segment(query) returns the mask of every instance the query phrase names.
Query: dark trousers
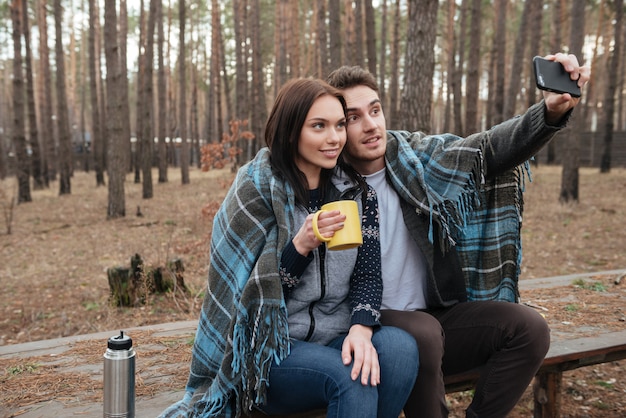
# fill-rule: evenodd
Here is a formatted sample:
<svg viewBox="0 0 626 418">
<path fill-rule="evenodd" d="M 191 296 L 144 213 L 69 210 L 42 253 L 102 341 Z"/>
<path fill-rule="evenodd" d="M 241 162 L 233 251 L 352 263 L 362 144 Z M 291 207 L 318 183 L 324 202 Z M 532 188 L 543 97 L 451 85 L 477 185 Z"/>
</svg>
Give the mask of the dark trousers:
<svg viewBox="0 0 626 418">
<path fill-rule="evenodd" d="M 466 417 L 488 417 L 503 418 L 512 410 L 532 380 L 547 353 L 550 342 L 550 332 L 545 319 L 538 313 L 527 306 L 506 302 L 481 301 L 460 303 L 449 308 L 433 311 L 404 311 L 382 310 L 382 323 L 404 329 L 416 338 L 419 352 L 419 370 L 416 382 L 404 410 L 406 418 L 426 417 L 430 418 L 447 417 L 448 413 L 445 396 L 444 375 L 456 374 L 479 367 L 481 371 L 473 399 L 466 412 Z"/>
</svg>

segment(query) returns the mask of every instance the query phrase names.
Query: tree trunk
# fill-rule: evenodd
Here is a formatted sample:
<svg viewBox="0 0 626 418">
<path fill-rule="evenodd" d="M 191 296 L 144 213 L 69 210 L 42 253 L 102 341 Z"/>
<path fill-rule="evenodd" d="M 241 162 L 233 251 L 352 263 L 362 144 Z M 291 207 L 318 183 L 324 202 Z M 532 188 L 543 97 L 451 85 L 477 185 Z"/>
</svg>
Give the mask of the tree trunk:
<svg viewBox="0 0 626 418">
<path fill-rule="evenodd" d="M 453 106 L 454 114 L 454 131 L 462 135 L 464 131 L 462 108 L 463 95 L 462 90 L 463 70 L 465 63 L 465 47 L 466 41 L 469 0 L 462 0 L 460 7 L 460 21 L 459 30 L 457 38 L 458 43 L 457 52 L 458 59 L 455 66 L 453 90 L 454 98 Z"/>
<path fill-rule="evenodd" d="M 376 38 L 376 23 L 372 1 L 373 0 L 364 0 L 365 18 L 365 32 L 366 40 L 367 62 L 369 71 L 376 77 L 377 73 L 377 61 Z"/>
<path fill-rule="evenodd" d="M 499 124 L 504 120 L 503 114 L 505 87 L 505 78 L 506 36 L 507 0 L 496 0 L 494 13 L 496 17 L 494 23 L 495 23 L 492 52 L 489 76 L 488 95 L 490 104 L 486 116 L 486 126 L 489 127 Z"/>
<path fill-rule="evenodd" d="M 470 14 L 471 20 L 469 38 L 470 44 L 474 52 L 468 55 L 468 60 L 466 90 L 466 101 L 465 136 L 475 133 L 479 131 L 478 115 L 479 99 L 479 80 L 481 57 L 480 51 L 481 47 L 482 23 L 482 19 L 481 0 L 472 0 L 470 5 L 471 9 Z"/>
<path fill-rule="evenodd" d="M 31 47 L 30 40 L 30 33 L 28 9 L 28 2 L 23 0 L 22 3 L 23 28 L 25 51 L 26 87 L 30 144 L 32 152 L 31 163 L 31 171 L 34 183 L 33 186 L 36 191 L 45 188 L 45 183 L 43 175 L 42 152 L 38 135 L 37 124 L 36 104 L 34 94 L 34 88 Z"/>
<path fill-rule="evenodd" d="M 343 48 L 343 41 L 341 19 L 341 9 L 339 0 L 328 1 L 328 14 L 329 40 L 330 62 L 330 68 L 335 69 L 343 64 L 342 54 Z"/>
<path fill-rule="evenodd" d="M 124 84 L 122 80 L 123 74 L 120 65 L 117 32 L 117 14 L 114 2 L 108 0 L 105 4 L 105 24 L 104 31 L 106 66 L 107 106 L 107 126 L 108 152 L 107 169 L 109 180 L 107 218 L 112 219 L 125 216 L 124 178 L 127 169 L 125 156 L 127 139 L 123 137 L 124 130 L 123 123 L 123 94 Z"/>
<path fill-rule="evenodd" d="M 391 44 L 390 74 L 389 97 L 387 109 L 389 110 L 387 117 L 390 122 L 389 127 L 393 129 L 402 125 L 401 120 L 401 116 L 399 111 L 400 95 L 399 81 L 400 77 L 399 61 L 400 51 L 400 37 L 399 33 L 400 21 L 400 4 L 401 0 L 396 0 L 393 15 L 392 22 L 394 22 L 393 27 L 392 46 Z"/>
<path fill-rule="evenodd" d="M 157 0 L 157 15 L 158 39 L 157 43 L 158 63 L 157 87 L 158 115 L 157 123 L 158 129 L 158 183 L 164 183 L 168 181 L 167 146 L 166 142 L 167 130 L 167 101 L 166 97 L 167 91 L 166 76 L 166 72 L 163 47 L 165 40 L 164 33 L 163 0 Z"/>
<path fill-rule="evenodd" d="M 261 32 L 260 7 L 259 0 L 252 0 L 251 17 L 252 37 L 251 35 L 252 49 L 252 87 L 253 97 L 252 101 L 253 107 L 252 112 L 252 116 L 249 128 L 255 137 L 253 152 L 255 153 L 264 145 L 263 140 L 264 125 L 267 118 L 267 107 L 266 103 L 264 82 L 265 78 L 263 70 L 263 58 L 261 44 Z"/>
<path fill-rule="evenodd" d="M 412 130 L 417 130 L 429 133 L 431 128 L 430 122 L 433 86 L 434 64 L 434 48 L 436 36 L 438 2 L 434 0 L 409 0 L 409 24 L 408 28 L 404 76 L 405 80 L 402 98 L 403 121 Z"/>
<path fill-rule="evenodd" d="M 138 106 L 138 113 L 141 108 L 143 130 L 141 138 L 142 144 L 141 164 L 143 181 L 142 186 L 142 198 L 148 199 L 153 197 L 152 173 L 152 160 L 154 137 L 152 124 L 154 105 L 153 82 L 153 66 L 154 36 L 157 4 L 157 0 L 150 0 L 149 9 L 148 22 L 146 36 L 144 63 L 144 76 L 142 90 L 142 101 L 141 106 Z"/>
<path fill-rule="evenodd" d="M 565 142 L 564 149 L 560 196 L 559 199 L 562 202 L 579 202 L 579 177 L 580 155 L 580 142 L 578 133 L 579 121 L 575 113 L 569 123 L 570 125 L 559 134 Z M 585 22 L 584 16 L 585 12 L 585 0 L 573 0 L 571 11 L 571 23 L 570 52 L 578 57 L 582 61 L 582 49 L 585 31 L 584 32 Z M 577 126 L 577 130 L 572 128 Z"/>
<path fill-rule="evenodd" d="M 379 51 L 378 72 L 378 80 L 380 100 L 383 105 L 383 109 L 386 109 L 387 93 L 386 81 L 387 79 L 387 68 L 388 38 L 387 34 L 388 30 L 388 13 L 387 0 L 382 0 L 381 9 L 381 24 L 379 42 L 380 47 Z"/>
<path fill-rule="evenodd" d="M 550 34 L 550 50 L 556 52 L 561 50 L 562 46 L 562 22 L 563 20 L 562 15 L 563 13 L 561 1 L 558 0 L 550 2 L 552 7 L 551 14 L 551 26 L 552 30 Z M 554 164 L 556 157 L 556 146 L 555 141 L 550 141 L 547 147 L 547 164 Z"/>
<path fill-rule="evenodd" d="M 455 35 L 456 17 L 456 1 L 447 1 L 447 9 L 446 26 L 447 32 L 446 39 L 447 55 L 446 59 L 447 63 L 446 68 L 446 80 L 447 86 L 445 100 L 444 119 L 443 132 L 452 132 L 453 93 L 455 80 L 454 75 L 456 59 L 456 39 Z"/>
<path fill-rule="evenodd" d="M 40 103 L 40 116 L 43 148 L 44 152 L 44 165 L 43 167 L 46 186 L 52 181 L 56 179 L 58 166 L 55 128 L 52 117 L 53 112 L 52 95 L 52 78 L 49 61 L 48 31 L 47 22 L 47 0 L 40 0 L 37 16 L 37 21 L 40 39 L 39 44 L 39 78 L 41 86 Z"/>
<path fill-rule="evenodd" d="M 328 37 L 327 15 L 326 0 L 316 0 L 315 6 L 317 15 L 316 18 L 316 40 L 317 44 L 315 49 L 318 54 L 318 59 L 316 67 L 316 72 L 321 78 L 325 78 L 331 71 L 330 62 L 330 52 L 328 47 L 328 43 L 329 35 Z"/>
<path fill-rule="evenodd" d="M 185 0 L 179 0 L 179 46 L 180 50 L 179 55 L 179 127 L 180 137 L 182 141 L 181 146 L 180 164 L 181 170 L 181 180 L 182 184 L 190 184 L 189 173 L 189 145 L 187 141 L 187 131 L 186 126 L 187 122 L 186 111 L 186 64 L 185 41 L 185 31 L 186 15 Z"/>
<path fill-rule="evenodd" d="M 522 70 L 525 62 L 530 62 L 526 55 L 526 48 L 530 15 L 532 8 L 532 0 L 525 1 L 515 44 L 513 55 L 511 76 L 509 79 L 509 83 L 505 98 L 503 114 L 504 120 L 514 116 L 516 112 L 517 99 L 520 92 Z"/>
<path fill-rule="evenodd" d="M 21 48 L 21 35 L 22 31 L 21 26 L 22 0 L 12 0 L 11 11 L 13 47 L 14 51 L 13 64 L 13 125 L 12 129 L 13 141 L 16 158 L 16 171 L 18 183 L 18 203 L 28 202 L 32 201 L 30 187 L 30 164 L 28 159 L 26 139 L 24 129 L 24 87 Z"/>
<path fill-rule="evenodd" d="M 622 39 L 624 4 L 624 0 L 614 0 L 615 13 L 614 34 L 614 42 L 607 69 L 607 82 L 603 108 L 604 108 L 604 134 L 600 170 L 601 173 L 608 173 L 611 169 L 611 148 L 614 128 L 615 106 L 615 94 L 618 90 L 619 80 L 618 72 L 620 65 L 620 59 L 622 55 Z"/>
<path fill-rule="evenodd" d="M 132 170 L 132 156 L 130 139 L 131 135 L 129 92 L 130 91 L 128 78 L 127 49 L 128 25 L 127 3 L 126 0 L 119 0 L 120 13 L 118 38 L 119 54 L 119 63 L 122 76 L 120 80 L 122 86 L 120 103 L 122 107 L 122 111 L 121 116 L 123 144 L 124 154 L 123 152 L 124 163 L 128 170 Z"/>
<path fill-rule="evenodd" d="M 218 114 L 221 104 L 221 79 L 220 74 L 221 54 L 219 30 L 220 30 L 220 7 L 217 0 L 212 0 L 211 15 L 211 51 L 216 51 L 210 55 L 210 60 L 209 65 L 210 69 L 209 76 L 209 83 L 206 96 L 208 133 L 207 138 L 208 143 L 220 143 L 222 127 L 218 124 Z"/>
<path fill-rule="evenodd" d="M 102 98 L 99 94 L 101 81 L 100 68 L 100 57 L 99 38 L 98 34 L 100 29 L 98 8 L 96 0 L 89 0 L 89 36 L 88 40 L 89 46 L 89 81 L 90 99 L 92 122 L 92 147 L 94 158 L 94 168 L 96 176 L 96 186 L 105 186 L 104 173 L 105 165 L 104 152 L 104 137 L 100 111 Z"/>
<path fill-rule="evenodd" d="M 542 20 L 543 0 L 528 0 L 531 4 L 529 28 L 529 50 L 528 57 L 533 57 L 541 54 L 541 49 L 540 45 L 542 33 Z M 536 103 L 538 93 L 533 75 L 529 65 L 523 69 L 528 71 L 529 74 L 527 87 L 527 106 L 530 107 Z"/>
<path fill-rule="evenodd" d="M 61 4 L 61 0 L 54 0 L 55 32 L 56 36 L 55 45 L 56 67 L 56 81 L 57 113 L 57 122 L 59 137 L 59 160 L 60 174 L 59 195 L 71 194 L 72 155 L 72 143 L 69 124 L 68 106 L 65 80 L 66 80 L 64 60 L 64 52 L 62 40 L 62 22 L 63 10 Z"/>
<path fill-rule="evenodd" d="M 365 68 L 364 49 L 365 40 L 364 38 L 363 23 L 364 19 L 363 14 L 363 0 L 346 1 L 346 6 L 351 5 L 353 24 L 354 54 L 354 61 L 350 64 L 358 65 Z M 348 15 L 348 9 L 346 9 L 346 15 Z"/>
</svg>

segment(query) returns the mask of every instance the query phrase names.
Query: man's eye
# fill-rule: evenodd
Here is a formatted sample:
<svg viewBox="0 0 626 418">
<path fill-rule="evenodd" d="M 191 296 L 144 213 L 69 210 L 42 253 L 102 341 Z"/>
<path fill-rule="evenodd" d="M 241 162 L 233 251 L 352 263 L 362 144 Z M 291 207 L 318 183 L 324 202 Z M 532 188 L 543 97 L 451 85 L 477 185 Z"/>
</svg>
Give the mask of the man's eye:
<svg viewBox="0 0 626 418">
<path fill-rule="evenodd" d="M 358 117 L 355 115 L 349 115 L 347 119 L 348 123 L 350 123 L 356 121 Z"/>
</svg>

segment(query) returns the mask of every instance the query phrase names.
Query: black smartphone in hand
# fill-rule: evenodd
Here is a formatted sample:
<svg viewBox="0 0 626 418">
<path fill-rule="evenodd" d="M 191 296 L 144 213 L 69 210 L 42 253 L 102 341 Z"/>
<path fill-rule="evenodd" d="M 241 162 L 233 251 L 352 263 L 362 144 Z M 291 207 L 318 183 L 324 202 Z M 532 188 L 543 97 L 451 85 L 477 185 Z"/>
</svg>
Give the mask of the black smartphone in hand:
<svg viewBox="0 0 626 418">
<path fill-rule="evenodd" d="M 558 62 L 545 59 L 538 56 L 533 58 L 533 62 L 536 84 L 539 89 L 562 94 L 567 93 L 574 97 L 581 97 L 581 92 L 580 88 L 577 84 L 577 81 L 571 79 L 569 74 L 564 68 L 562 64 Z"/>
</svg>

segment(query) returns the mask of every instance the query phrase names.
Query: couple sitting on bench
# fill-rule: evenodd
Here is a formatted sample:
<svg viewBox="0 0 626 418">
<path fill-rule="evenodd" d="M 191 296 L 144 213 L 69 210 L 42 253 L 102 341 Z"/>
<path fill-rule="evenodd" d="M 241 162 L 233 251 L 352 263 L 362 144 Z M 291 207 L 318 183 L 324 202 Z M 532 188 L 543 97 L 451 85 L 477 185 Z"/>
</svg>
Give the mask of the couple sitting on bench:
<svg viewBox="0 0 626 418">
<path fill-rule="evenodd" d="M 402 409 L 407 418 L 447 416 L 444 376 L 478 368 L 482 371 L 466 416 L 505 416 L 515 405 L 541 365 L 550 343 L 548 326 L 539 313 L 518 303 L 522 186 L 526 162 L 564 126 L 579 99 L 566 94 L 544 92 L 544 100 L 530 107 L 523 115 L 468 138 L 387 130 L 375 78 L 359 67 L 341 67 L 327 78 L 332 87 L 317 79 L 297 80 L 285 85 L 277 97 L 265 130 L 266 148 L 240 170 L 215 219 L 212 234 L 209 280 L 193 351 L 190 376 L 185 397 L 161 416 L 236 416 L 258 409 L 268 414 L 286 414 L 327 407 L 328 416 L 397 417 Z M 340 199 L 357 199 L 362 219 L 363 245 L 357 249 L 329 252 L 312 232 L 312 217 L 323 203 Z M 573 55 L 557 54 L 545 58 L 561 62 L 581 87 L 589 80 L 589 67 L 580 67 Z M 326 238 L 342 227 L 345 215 L 332 211 L 318 215 L 320 231 Z"/>
</svg>

